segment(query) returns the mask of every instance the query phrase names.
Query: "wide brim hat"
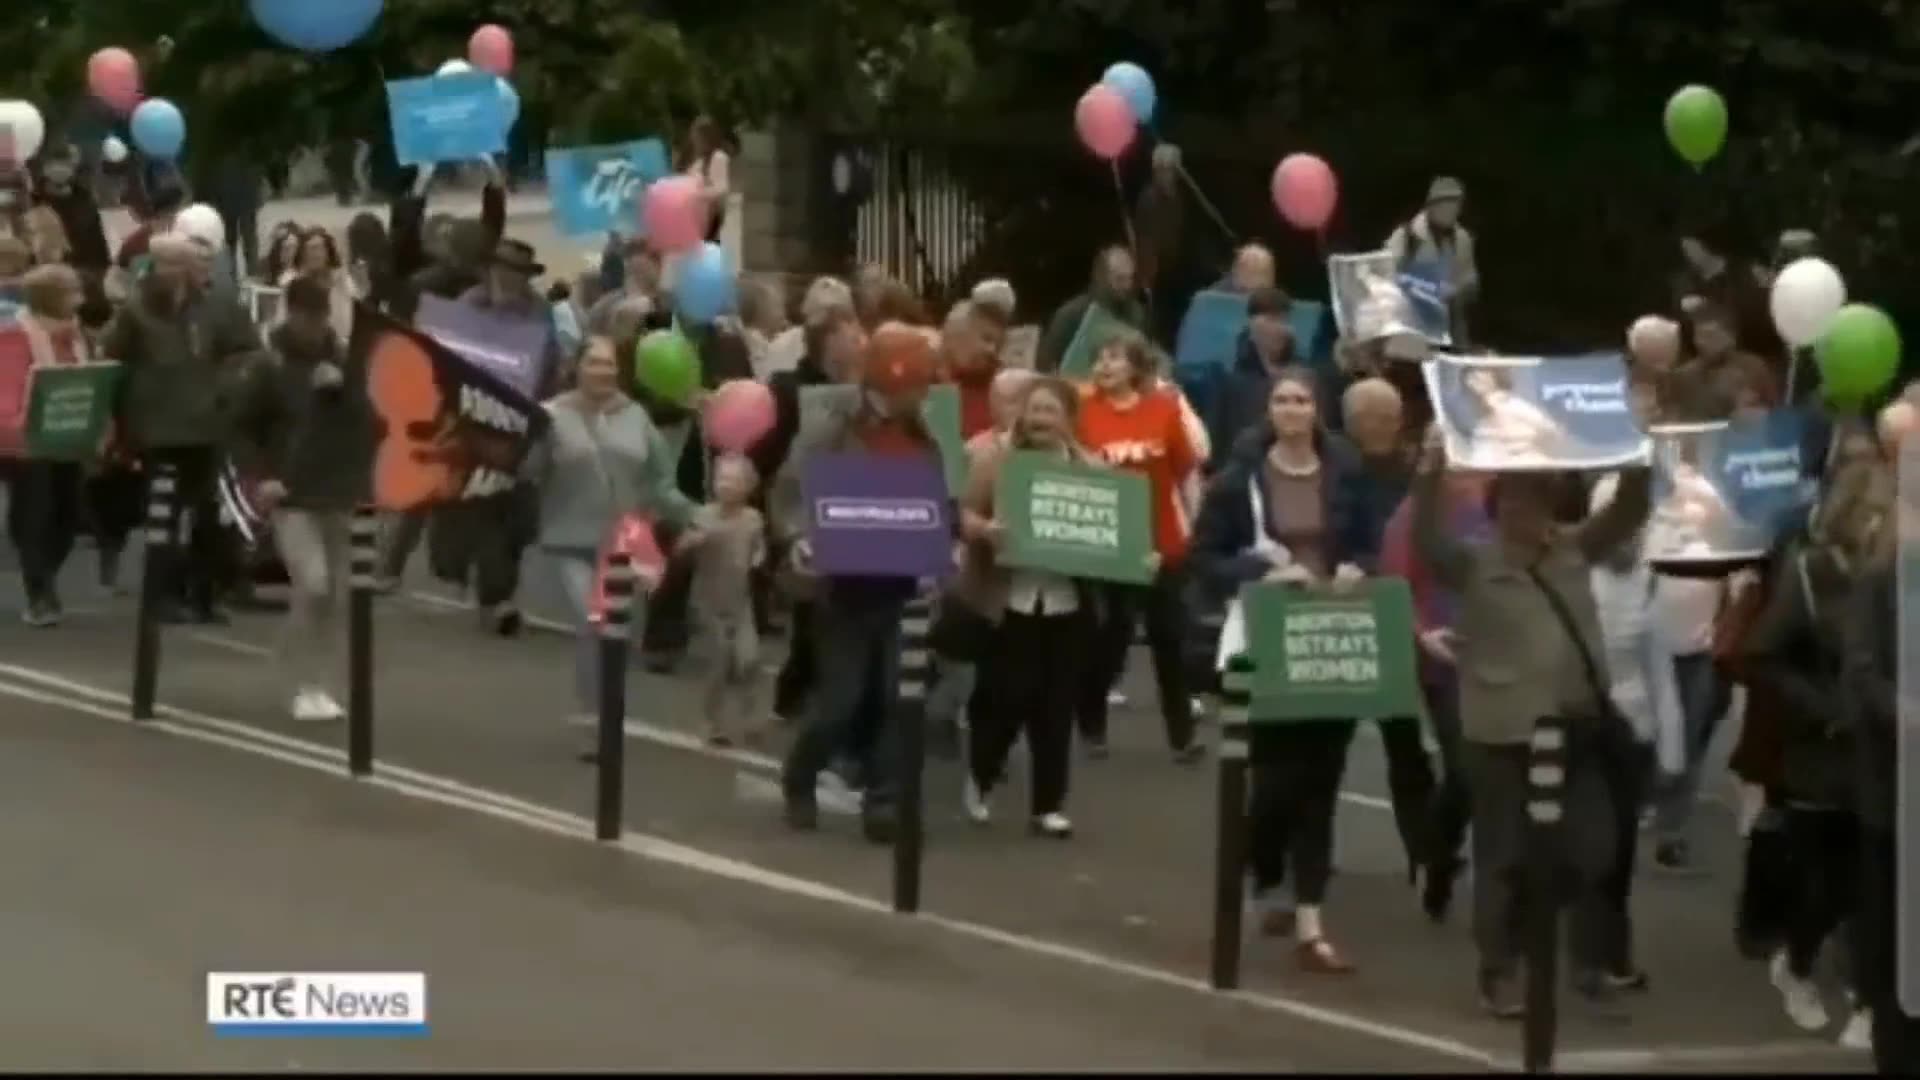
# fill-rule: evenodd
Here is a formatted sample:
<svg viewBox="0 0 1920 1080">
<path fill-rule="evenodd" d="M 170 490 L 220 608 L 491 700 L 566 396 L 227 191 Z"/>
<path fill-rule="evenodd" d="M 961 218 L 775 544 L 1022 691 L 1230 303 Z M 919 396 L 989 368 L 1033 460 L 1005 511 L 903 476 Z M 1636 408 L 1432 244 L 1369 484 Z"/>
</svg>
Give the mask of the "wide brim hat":
<svg viewBox="0 0 1920 1080">
<path fill-rule="evenodd" d="M 529 277 L 537 277 L 545 274 L 547 267 L 536 259 L 533 247 L 523 242 L 514 240 L 502 240 L 496 247 L 490 259 L 490 264 L 503 267 L 524 274 Z"/>
</svg>

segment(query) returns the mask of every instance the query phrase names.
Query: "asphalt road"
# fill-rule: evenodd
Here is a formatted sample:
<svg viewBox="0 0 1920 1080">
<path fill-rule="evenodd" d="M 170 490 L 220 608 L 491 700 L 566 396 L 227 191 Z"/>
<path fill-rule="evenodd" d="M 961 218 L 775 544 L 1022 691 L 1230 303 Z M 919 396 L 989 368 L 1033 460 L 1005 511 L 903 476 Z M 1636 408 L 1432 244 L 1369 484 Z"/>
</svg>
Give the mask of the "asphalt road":
<svg viewBox="0 0 1920 1080">
<path fill-rule="evenodd" d="M 1155 721 L 1139 711 L 1120 711 L 1111 760 L 1076 762 L 1071 812 L 1080 832 L 1069 844 L 1030 840 L 1018 826 L 1019 764 L 994 829 L 971 828 L 960 818 L 957 770 L 942 763 L 930 769 L 925 916 L 918 931 L 879 914 L 889 895 L 889 858 L 859 840 L 852 818 L 831 815 L 821 835 L 795 836 L 779 825 L 772 781 L 781 735 L 761 751 L 715 753 L 697 744 L 693 660 L 680 676 L 631 675 L 627 808 L 628 827 L 677 850 L 702 853 L 687 865 L 733 881 L 688 887 L 654 908 L 693 917 L 728 904 L 750 905 L 765 942 L 754 949 L 760 963 L 788 966 L 778 943 L 817 946 L 800 894 L 826 890 L 825 904 L 861 913 L 828 951 L 855 968 L 896 952 L 896 933 L 932 950 L 942 934 L 996 945 L 1080 974 L 1092 1002 L 1104 993 L 1203 998 L 1210 911 L 1212 768 L 1182 769 L 1168 762 Z M 1377 740 L 1356 740 L 1338 824 L 1337 877 L 1328 909 L 1329 931 L 1361 968 L 1353 978 L 1329 980 L 1298 973 L 1286 942 L 1247 941 L 1248 1028 L 1284 1032 L 1270 1067 L 1450 1069 L 1507 1063 L 1518 1050 L 1518 1030 L 1482 1018 L 1471 994 L 1473 959 L 1462 906 L 1450 925 L 1431 926 L 1418 914 L 1385 800 L 1384 766 Z M 421 584 L 378 608 L 378 759 L 575 816 L 591 813 L 593 771 L 574 759 L 589 734 L 567 725 L 570 642 L 543 632 L 507 642 L 481 633 L 469 614 Z M 1865 1063 L 1791 1029 L 1758 967 L 1738 959 L 1731 946 L 1732 837 L 1708 822 L 1705 877 L 1642 874 L 1636 908 L 1642 955 L 1655 987 L 1623 1023 L 1568 1006 L 1561 1037 L 1568 1065 L 1595 1068 L 1837 1070 Z M 169 629 L 165 638 L 160 700 L 197 717 L 318 747 L 343 746 L 343 730 L 293 725 L 266 656 L 276 628 L 273 616 L 245 615 L 223 630 Z M 67 591 L 78 614 L 54 632 L 0 624 L 0 683 L 119 711 L 129 682 L 131 602 L 89 594 L 90 559 L 81 553 Z M 218 800 L 226 772 L 239 784 L 287 785 L 275 764 L 230 759 L 177 786 L 173 768 L 151 768 L 180 799 Z M 437 830 L 393 829 L 394 859 L 409 862 L 389 874 L 329 873 L 359 888 L 411 874 L 440 858 Z M 263 839 L 223 841 L 189 828 L 166 828 L 173 849 L 216 852 L 226 861 L 287 847 Z M 694 1028 L 665 1027 L 683 1061 L 738 1062 L 757 1048 L 748 1040 L 705 1045 Z M 825 1042 L 845 1067 L 895 1065 L 876 1036 Z M 993 1056 L 993 1035 L 956 1040 L 985 1054 L 966 1063 L 1010 1066 L 1050 1059 L 1038 1041 L 1029 1057 Z M 318 797 L 340 814 L 361 815 L 367 794 L 339 785 Z M 535 862 L 548 870 L 577 858 L 560 840 L 540 838 Z M 1156 1059 L 1144 1050 L 1127 1061 L 1190 1062 L 1176 1033 Z M 620 1053 L 627 1035 L 585 1038 L 578 1052 Z M 445 894 L 485 909 L 484 887 L 452 882 Z M 115 819 L 164 822 L 165 811 L 126 807 Z M 498 951 L 519 971 L 524 942 L 502 938 Z M 1186 1032 L 1218 1052 L 1210 1020 Z M 1150 1030 L 1125 1019 L 1102 1030 L 1139 1034 Z M 530 608 L 541 608 L 537 575 L 529 577 Z M 1133 678 L 1136 701 L 1147 697 L 1139 664 Z M 677 980 L 698 963 L 663 964 Z M 294 905 L 292 923 L 311 917 L 311 906 Z M 131 769 L 102 770 L 123 787 Z M 1072 1010 L 1056 991 L 1045 1008 Z M 491 962 L 491 943 L 471 960 Z M 196 882 L 223 877 L 203 867 Z"/>
</svg>

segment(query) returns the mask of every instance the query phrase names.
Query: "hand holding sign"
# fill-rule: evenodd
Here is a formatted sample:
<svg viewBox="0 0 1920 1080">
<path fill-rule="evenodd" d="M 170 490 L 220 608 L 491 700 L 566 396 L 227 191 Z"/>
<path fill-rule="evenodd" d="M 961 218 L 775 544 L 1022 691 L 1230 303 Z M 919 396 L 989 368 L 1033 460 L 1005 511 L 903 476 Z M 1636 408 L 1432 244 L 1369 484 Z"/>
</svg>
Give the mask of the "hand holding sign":
<svg viewBox="0 0 1920 1080">
<path fill-rule="evenodd" d="M 1342 563 L 1336 570 L 1332 579 L 1332 587 L 1337 591 L 1344 592 L 1349 591 L 1366 580 L 1366 575 L 1357 565 L 1350 563 Z"/>
</svg>

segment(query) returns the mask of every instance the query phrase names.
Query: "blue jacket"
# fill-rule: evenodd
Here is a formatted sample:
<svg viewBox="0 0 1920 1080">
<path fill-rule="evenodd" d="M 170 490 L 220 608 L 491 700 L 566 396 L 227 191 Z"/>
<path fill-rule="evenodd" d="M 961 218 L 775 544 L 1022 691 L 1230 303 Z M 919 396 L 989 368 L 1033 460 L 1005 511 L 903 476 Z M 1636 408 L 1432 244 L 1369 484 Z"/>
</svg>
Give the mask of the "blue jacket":
<svg viewBox="0 0 1920 1080">
<path fill-rule="evenodd" d="M 1255 521 L 1248 485 L 1262 476 L 1263 462 L 1275 438 L 1265 426 L 1249 430 L 1233 444 L 1229 459 L 1210 482 L 1197 519 L 1189 551 L 1189 563 L 1207 602 L 1222 607 L 1246 584 L 1262 579 L 1272 568 L 1268 560 L 1250 550 L 1267 521 Z M 1371 573 L 1375 570 L 1383 527 L 1369 477 L 1358 452 L 1342 437 L 1324 431 L 1315 438 L 1322 465 L 1322 488 L 1330 567 L 1350 562 Z"/>
</svg>

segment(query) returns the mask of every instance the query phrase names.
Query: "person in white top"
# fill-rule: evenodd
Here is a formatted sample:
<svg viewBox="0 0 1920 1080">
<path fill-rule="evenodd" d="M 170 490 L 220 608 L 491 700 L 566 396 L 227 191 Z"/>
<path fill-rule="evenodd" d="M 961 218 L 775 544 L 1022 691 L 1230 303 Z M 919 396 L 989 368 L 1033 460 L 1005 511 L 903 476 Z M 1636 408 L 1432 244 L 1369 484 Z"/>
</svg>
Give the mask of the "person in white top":
<svg viewBox="0 0 1920 1080">
<path fill-rule="evenodd" d="M 689 155 L 687 173 L 699 181 L 709 212 L 708 241 L 718 243 L 731 198 L 730 158 L 724 146 L 719 127 L 711 117 L 702 115 L 695 119 L 689 130 Z"/>
</svg>

